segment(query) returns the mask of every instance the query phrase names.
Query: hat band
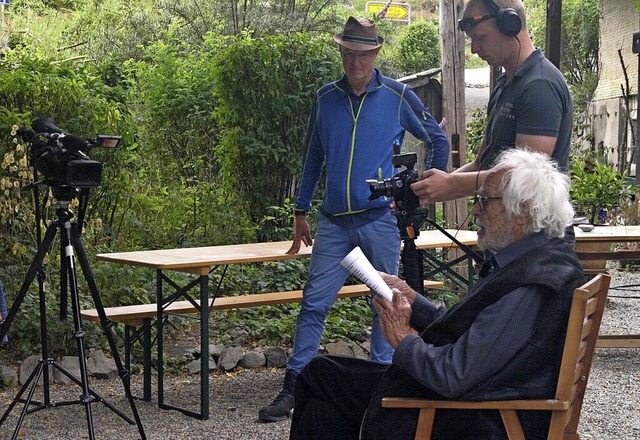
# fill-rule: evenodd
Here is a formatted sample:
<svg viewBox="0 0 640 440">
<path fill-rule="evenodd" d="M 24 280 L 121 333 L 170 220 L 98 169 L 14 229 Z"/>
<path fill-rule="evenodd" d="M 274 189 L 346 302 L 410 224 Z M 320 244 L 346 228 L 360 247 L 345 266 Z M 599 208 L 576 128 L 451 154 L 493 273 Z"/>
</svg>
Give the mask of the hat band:
<svg viewBox="0 0 640 440">
<path fill-rule="evenodd" d="M 361 36 L 349 35 L 343 34 L 342 39 L 342 41 L 359 43 L 371 45 L 378 45 L 378 39 L 376 38 L 360 37 Z"/>
</svg>

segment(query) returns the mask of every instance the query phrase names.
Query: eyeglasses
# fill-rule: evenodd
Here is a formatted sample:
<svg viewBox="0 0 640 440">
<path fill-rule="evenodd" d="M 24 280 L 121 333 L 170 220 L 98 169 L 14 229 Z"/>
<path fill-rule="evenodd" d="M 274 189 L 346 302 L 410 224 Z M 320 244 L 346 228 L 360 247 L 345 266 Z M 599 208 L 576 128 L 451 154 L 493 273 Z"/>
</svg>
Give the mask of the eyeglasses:
<svg viewBox="0 0 640 440">
<path fill-rule="evenodd" d="M 356 51 L 342 50 L 341 53 L 342 57 L 348 59 L 352 59 L 356 58 L 362 60 L 375 56 L 378 53 L 374 50 L 366 51 Z"/>
<path fill-rule="evenodd" d="M 476 204 L 479 205 L 481 211 L 484 211 L 486 207 L 486 201 L 491 200 L 500 200 L 504 197 L 492 197 L 477 195 L 477 193 L 474 197 L 473 201 L 474 207 Z"/>
<path fill-rule="evenodd" d="M 463 32 L 468 32 L 478 24 L 485 21 L 498 17 L 492 14 L 492 15 L 477 16 L 460 19 L 458 21 L 458 28 Z"/>
</svg>

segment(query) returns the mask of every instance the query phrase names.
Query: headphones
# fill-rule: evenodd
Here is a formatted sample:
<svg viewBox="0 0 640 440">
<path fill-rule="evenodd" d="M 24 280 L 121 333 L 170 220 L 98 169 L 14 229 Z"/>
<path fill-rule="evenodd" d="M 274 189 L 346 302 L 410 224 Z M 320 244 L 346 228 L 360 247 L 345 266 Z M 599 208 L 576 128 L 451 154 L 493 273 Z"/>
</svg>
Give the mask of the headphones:
<svg viewBox="0 0 640 440">
<path fill-rule="evenodd" d="M 500 32 L 505 35 L 511 37 L 515 37 L 520 31 L 522 27 L 522 20 L 514 8 L 501 8 L 492 0 L 485 0 L 484 2 L 487 7 L 495 16 L 497 25 Z"/>
</svg>

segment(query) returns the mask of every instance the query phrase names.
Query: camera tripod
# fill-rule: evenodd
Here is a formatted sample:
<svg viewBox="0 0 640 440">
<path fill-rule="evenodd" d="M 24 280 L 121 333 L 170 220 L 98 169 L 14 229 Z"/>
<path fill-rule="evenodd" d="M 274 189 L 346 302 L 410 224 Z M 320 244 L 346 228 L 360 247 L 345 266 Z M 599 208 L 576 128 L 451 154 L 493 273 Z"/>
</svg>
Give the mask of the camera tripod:
<svg viewBox="0 0 640 440">
<path fill-rule="evenodd" d="M 54 195 L 58 201 L 56 210 L 57 220 L 52 221 L 49 225 L 19 292 L 6 318 L 0 325 L 0 340 L 7 334 L 12 322 L 20 308 L 29 287 L 37 275 L 40 287 L 39 292 L 40 326 L 41 334 L 42 356 L 38 364 L 0 419 L 0 427 L 18 403 L 24 404 L 11 440 L 16 440 L 20 428 L 27 414 L 52 407 L 79 404 L 84 405 L 85 409 L 89 439 L 95 439 L 91 403 L 101 402 L 120 417 L 131 425 L 136 424 L 142 440 L 147 439 L 129 386 L 130 372 L 124 368 L 113 336 L 113 324 L 108 320 L 81 240 L 78 223 L 72 221 L 73 214 L 69 207 L 70 201 L 59 201 L 60 199 L 69 200 L 74 190 L 54 188 Z M 135 422 L 95 392 L 89 386 L 84 341 L 85 334 L 81 324 L 80 306 L 74 256 L 74 250 L 77 255 L 84 276 L 98 314 L 127 397 Z M 66 317 L 67 302 L 66 285 L 67 276 L 74 326 L 73 335 L 77 343 L 80 379 L 58 364 L 48 353 L 43 262 L 46 255 L 49 251 L 58 230 L 61 234 L 61 273 L 61 317 Z M 50 396 L 50 367 L 54 368 L 83 389 L 79 400 L 52 402 Z M 42 377 L 44 399 L 40 402 L 33 400 L 35 389 Z M 21 397 L 29 387 L 26 398 Z M 36 195 L 36 207 L 39 202 Z"/>
</svg>

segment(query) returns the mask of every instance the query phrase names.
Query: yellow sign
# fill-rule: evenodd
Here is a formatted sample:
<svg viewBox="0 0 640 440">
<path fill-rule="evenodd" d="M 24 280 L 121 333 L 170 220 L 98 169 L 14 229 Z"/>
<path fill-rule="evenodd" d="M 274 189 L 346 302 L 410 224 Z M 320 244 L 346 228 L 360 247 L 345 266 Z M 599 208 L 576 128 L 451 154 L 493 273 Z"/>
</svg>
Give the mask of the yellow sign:
<svg viewBox="0 0 640 440">
<path fill-rule="evenodd" d="M 409 21 L 410 6 L 409 4 L 401 3 L 391 3 L 388 9 L 384 18 L 390 19 L 403 20 Z M 379 3 L 375 2 L 368 2 L 366 5 L 366 9 L 369 14 L 376 13 L 376 14 L 383 10 L 386 5 L 387 4 L 383 2 Z"/>
</svg>

